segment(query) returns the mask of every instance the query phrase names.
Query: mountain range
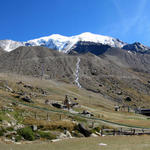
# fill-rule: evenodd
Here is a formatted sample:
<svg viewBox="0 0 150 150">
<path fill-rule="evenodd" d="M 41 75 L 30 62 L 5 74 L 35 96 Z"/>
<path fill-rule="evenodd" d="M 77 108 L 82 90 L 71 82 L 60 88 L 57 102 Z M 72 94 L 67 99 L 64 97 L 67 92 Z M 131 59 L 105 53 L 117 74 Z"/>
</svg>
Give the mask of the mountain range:
<svg viewBox="0 0 150 150">
<path fill-rule="evenodd" d="M 126 97 L 130 97 L 131 100 L 130 105 L 145 106 L 150 105 L 150 61 L 150 51 L 149 47 L 143 45 L 137 42 L 132 44 L 128 44 L 117 39 L 107 36 L 97 35 L 90 33 L 84 33 L 79 35 L 70 37 L 66 37 L 59 35 L 52 35 L 50 36 L 32 40 L 25 42 L 17 42 L 9 40 L 0 40 L 0 73 L 10 73 L 14 74 L 27 75 L 35 77 L 42 78 L 49 80 L 55 80 L 68 83 L 73 84 L 81 88 L 94 92 L 98 93 L 102 96 L 110 100 L 126 103 Z"/>
<path fill-rule="evenodd" d="M 141 44 L 142 43 L 136 42 L 132 44 L 128 44 L 117 39 L 112 37 L 95 34 L 93 34 L 88 32 L 78 35 L 69 37 L 60 35 L 58 34 L 54 34 L 49 36 L 31 40 L 24 42 L 15 41 L 11 40 L 0 40 L 0 47 L 4 50 L 9 52 L 21 46 L 41 46 L 46 47 L 60 51 L 66 53 L 68 53 L 78 45 L 82 42 L 87 42 L 100 44 L 107 45 L 112 46 L 110 47 L 122 48 L 126 50 L 137 52 L 145 53 L 149 53 L 150 52 L 150 48 Z"/>
</svg>

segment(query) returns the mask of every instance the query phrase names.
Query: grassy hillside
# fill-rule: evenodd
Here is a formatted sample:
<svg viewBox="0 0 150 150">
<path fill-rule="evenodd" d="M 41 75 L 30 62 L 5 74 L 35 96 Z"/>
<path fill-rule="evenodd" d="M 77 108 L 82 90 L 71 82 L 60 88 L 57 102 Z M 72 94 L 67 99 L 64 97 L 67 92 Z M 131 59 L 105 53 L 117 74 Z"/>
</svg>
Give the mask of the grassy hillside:
<svg viewBox="0 0 150 150">
<path fill-rule="evenodd" d="M 112 136 L 93 138 L 82 138 L 84 137 L 77 129 L 77 124 L 79 123 L 85 126 L 89 131 L 94 133 L 102 128 L 110 128 L 118 130 L 121 128 L 125 129 L 128 128 L 150 128 L 150 121 L 148 117 L 124 110 L 117 112 L 114 110 L 114 106 L 119 104 L 104 97 L 98 93 L 91 92 L 82 88 L 80 89 L 72 84 L 62 82 L 53 80 L 47 80 L 25 76 L 21 76 L 13 74 L 0 74 L 0 139 L 1 145 L 0 149 L 20 149 L 24 150 L 29 149 L 42 149 L 46 148 L 57 149 L 74 149 L 86 150 L 91 149 L 102 149 L 106 150 L 111 148 L 119 150 L 124 150 L 126 149 L 131 150 L 135 149 L 144 150 L 149 149 L 150 145 L 148 143 L 149 136 L 132 137 L 126 136 Z M 67 93 L 73 102 L 75 97 L 77 102 L 79 103 L 79 107 L 76 107 L 71 111 L 56 108 L 51 105 L 45 104 L 45 100 L 51 100 L 58 103 L 62 104 Z M 71 134 L 75 138 L 66 140 L 67 139 L 54 143 L 49 143 L 50 140 L 58 138 L 65 131 L 63 130 L 68 130 Z M 19 96 L 20 93 L 25 93 L 25 95 L 29 95 L 33 103 L 26 102 L 22 100 L 22 96 Z M 93 114 L 93 117 L 88 117 L 81 114 L 83 110 L 87 110 Z M 32 126 L 37 126 L 37 131 L 32 131 Z M 14 143 L 14 139 L 18 144 L 20 143 L 22 145 L 11 145 L 11 143 Z M 101 143 L 105 143 L 107 146 L 98 145 Z M 31 143 L 28 145 L 23 145 L 26 143 Z M 4 143 L 9 143 L 9 145 L 5 145 Z M 28 142 L 33 141 L 35 142 Z"/>
<path fill-rule="evenodd" d="M 61 113 L 66 111 L 55 108 L 50 105 L 46 105 L 45 102 L 47 99 L 60 102 L 61 103 L 64 101 L 65 95 L 69 95 L 73 100 L 74 97 L 78 99 L 77 102 L 79 103 L 79 107 L 78 108 L 74 108 L 75 111 L 80 112 L 81 112 L 86 109 L 93 113 L 95 117 L 119 123 L 123 123 L 123 124 L 139 126 L 146 127 L 150 127 L 148 117 L 147 117 L 132 113 L 128 113 L 127 110 L 118 112 L 114 111 L 114 107 L 117 103 L 113 102 L 108 99 L 103 97 L 99 94 L 91 92 L 88 91 L 84 89 L 80 89 L 77 87 L 73 85 L 68 84 L 61 82 L 49 80 L 41 80 L 37 78 L 28 77 L 15 75 L 11 75 L 11 79 L 9 79 L 9 74 L 8 76 L 3 74 L 2 73 L 0 77 L 1 79 L 1 83 L 5 81 L 9 87 L 13 89 L 16 93 L 12 93 L 5 88 L 0 88 L 1 106 L 6 105 L 7 105 L 12 102 L 16 102 L 24 104 L 27 104 L 31 106 L 37 106 L 41 108 L 45 108 L 51 110 L 58 111 Z M 19 108 L 17 108 L 22 110 L 20 111 L 24 111 L 24 109 L 29 113 L 30 111 L 33 112 L 33 117 L 35 112 L 37 112 L 38 116 L 42 118 L 42 117 L 46 117 L 47 112 L 41 109 L 37 109 L 33 107 L 29 107 L 24 105 L 19 104 Z M 19 98 L 15 98 L 18 96 L 15 94 L 21 91 L 26 92 L 28 96 L 30 94 L 32 99 L 34 102 L 34 104 L 30 104 L 26 103 Z M 28 85 L 32 85 L 33 89 L 29 89 L 17 84 L 20 81 Z M 56 113 L 50 113 L 50 118 L 52 118 L 56 119 L 60 117 L 52 117 L 58 114 Z M 45 91 L 46 93 L 47 94 L 43 94 L 39 92 L 41 89 Z M 69 114 L 65 115 L 69 117 Z"/>
</svg>

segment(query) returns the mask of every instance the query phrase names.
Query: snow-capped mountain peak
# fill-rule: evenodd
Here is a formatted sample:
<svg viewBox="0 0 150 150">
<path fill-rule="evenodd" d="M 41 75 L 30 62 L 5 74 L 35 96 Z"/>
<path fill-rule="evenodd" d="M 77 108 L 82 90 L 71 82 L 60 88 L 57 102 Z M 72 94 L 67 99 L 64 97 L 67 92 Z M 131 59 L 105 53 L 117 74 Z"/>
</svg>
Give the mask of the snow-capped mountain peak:
<svg viewBox="0 0 150 150">
<path fill-rule="evenodd" d="M 109 45 L 113 47 L 119 47 L 119 48 L 123 47 L 126 43 L 123 42 L 117 39 L 107 36 L 95 34 L 88 32 L 86 32 L 79 35 L 73 37 L 77 37 L 79 40 L 80 41 L 91 42 L 105 44 Z"/>
<path fill-rule="evenodd" d="M 57 34 L 52 34 L 52 35 L 39 38 L 27 41 L 28 42 L 17 42 L 10 40 L 4 40 L 0 41 L 0 47 L 7 51 L 11 51 L 11 50 L 15 49 L 20 46 L 43 46 L 67 53 L 71 50 L 72 47 L 80 41 L 90 42 L 99 43 L 112 46 L 113 47 L 117 47 L 122 48 L 122 47 L 127 44 L 117 39 L 107 36 L 100 35 L 91 33 L 90 32 L 86 32 L 79 35 L 73 36 L 64 36 Z"/>
<path fill-rule="evenodd" d="M 44 46 L 54 49 L 59 50 L 59 51 L 64 49 L 64 45 L 65 46 L 68 41 L 69 43 L 69 37 L 64 36 L 57 34 L 52 34 L 54 35 L 38 38 L 39 39 L 34 39 L 26 42 L 26 45 L 33 46 Z"/>
<path fill-rule="evenodd" d="M 9 52 L 17 48 L 17 47 L 24 46 L 24 43 L 23 42 L 19 42 L 11 40 L 0 40 L 0 47 L 4 50 Z"/>
</svg>

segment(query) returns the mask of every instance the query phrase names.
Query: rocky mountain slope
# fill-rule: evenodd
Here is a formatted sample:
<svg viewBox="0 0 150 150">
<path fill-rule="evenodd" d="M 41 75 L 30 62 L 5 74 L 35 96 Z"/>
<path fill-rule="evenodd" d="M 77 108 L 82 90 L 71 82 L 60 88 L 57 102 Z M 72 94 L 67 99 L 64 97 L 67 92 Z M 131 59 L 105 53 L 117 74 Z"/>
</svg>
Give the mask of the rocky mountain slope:
<svg viewBox="0 0 150 150">
<path fill-rule="evenodd" d="M 146 105 L 149 103 L 150 93 L 149 77 L 150 67 L 150 61 L 149 63 L 150 55 L 148 54 L 134 53 L 126 51 L 122 49 L 116 48 L 112 48 L 108 45 L 97 44 L 93 43 L 86 42 L 82 42 L 73 49 L 71 54 L 66 54 L 44 47 L 20 47 L 15 50 L 0 56 L 0 72 L 7 73 L 12 73 L 26 75 L 30 75 L 35 77 L 56 80 L 69 83 L 100 94 L 102 96 L 108 99 L 120 102 L 125 102 L 126 97 L 130 97 L 132 100 L 131 104 L 142 105 Z"/>
<path fill-rule="evenodd" d="M 7 51 L 4 51 L 0 46 L 0 55 L 6 52 Z"/>
<path fill-rule="evenodd" d="M 146 53 L 150 53 L 150 47 L 145 46 L 138 42 L 136 42 L 132 44 L 128 44 L 124 46 L 123 45 L 123 49 L 130 51 L 131 49 L 133 52 Z"/>
</svg>

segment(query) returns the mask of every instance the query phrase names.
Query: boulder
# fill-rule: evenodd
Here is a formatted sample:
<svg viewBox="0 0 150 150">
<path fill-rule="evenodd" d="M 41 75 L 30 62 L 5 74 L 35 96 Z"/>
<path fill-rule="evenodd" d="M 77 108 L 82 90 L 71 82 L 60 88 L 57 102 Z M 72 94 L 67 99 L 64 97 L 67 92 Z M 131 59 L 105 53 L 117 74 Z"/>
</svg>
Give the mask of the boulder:
<svg viewBox="0 0 150 150">
<path fill-rule="evenodd" d="M 17 131 L 17 130 L 25 127 L 23 124 L 17 124 L 14 128 L 15 131 Z"/>
<path fill-rule="evenodd" d="M 16 120 L 12 120 L 11 123 L 12 126 L 14 126 L 18 123 L 17 122 Z"/>
<path fill-rule="evenodd" d="M 52 107 L 53 106 L 57 108 L 61 108 L 64 107 L 60 104 L 56 103 L 52 103 Z"/>
<path fill-rule="evenodd" d="M 41 94 L 46 95 L 47 93 L 48 92 L 42 89 L 43 88 L 36 87 L 36 91 L 37 89 Z"/>
<path fill-rule="evenodd" d="M 80 114 L 85 115 L 88 117 L 94 116 L 94 115 L 86 110 L 82 110 L 84 111 Z"/>
<path fill-rule="evenodd" d="M 29 84 L 25 84 L 24 87 L 32 90 L 35 88 L 33 86 Z"/>
<path fill-rule="evenodd" d="M 72 137 L 71 133 L 67 130 L 65 130 L 65 134 L 67 138 L 72 138 Z"/>
<path fill-rule="evenodd" d="M 59 139 L 63 139 L 67 138 L 66 134 L 62 133 L 61 133 L 58 138 Z"/>
<path fill-rule="evenodd" d="M 70 106 L 71 108 L 76 107 L 80 104 L 78 103 L 74 103 L 70 104 Z"/>
<path fill-rule="evenodd" d="M 132 101 L 132 98 L 128 96 L 128 97 L 125 98 L 125 101 L 129 102 Z"/>
<path fill-rule="evenodd" d="M 8 86 L 6 85 L 5 84 L 5 88 L 9 91 L 13 93 L 14 93 L 14 90 Z"/>
<path fill-rule="evenodd" d="M 89 136 L 92 137 L 98 137 L 98 135 L 94 133 L 93 133 Z"/>
<path fill-rule="evenodd" d="M 51 100 L 45 100 L 45 104 L 47 105 L 51 105 Z"/>
<path fill-rule="evenodd" d="M 117 94 L 118 95 L 122 95 L 122 91 L 118 91 Z"/>
<path fill-rule="evenodd" d="M 11 107 L 3 106 L 2 110 L 5 111 L 13 112 L 15 110 Z"/>
<path fill-rule="evenodd" d="M 25 92 L 18 92 L 15 94 L 19 94 L 17 95 L 22 96 L 26 94 Z"/>
<path fill-rule="evenodd" d="M 31 103 L 35 103 L 31 100 L 30 96 L 23 96 L 21 99 L 26 102 Z"/>
<path fill-rule="evenodd" d="M 77 130 L 81 133 L 86 137 L 90 137 L 90 136 L 92 133 L 86 129 L 83 125 L 79 123 L 77 127 Z"/>
<path fill-rule="evenodd" d="M 33 131 L 37 131 L 38 129 L 37 125 L 32 125 L 31 127 Z"/>
<path fill-rule="evenodd" d="M 25 84 L 21 81 L 15 83 L 19 85 L 22 84 L 22 85 Z"/>
<path fill-rule="evenodd" d="M 11 127 L 11 125 L 8 121 L 4 120 L 2 121 L 2 125 L 4 128 Z"/>
</svg>

